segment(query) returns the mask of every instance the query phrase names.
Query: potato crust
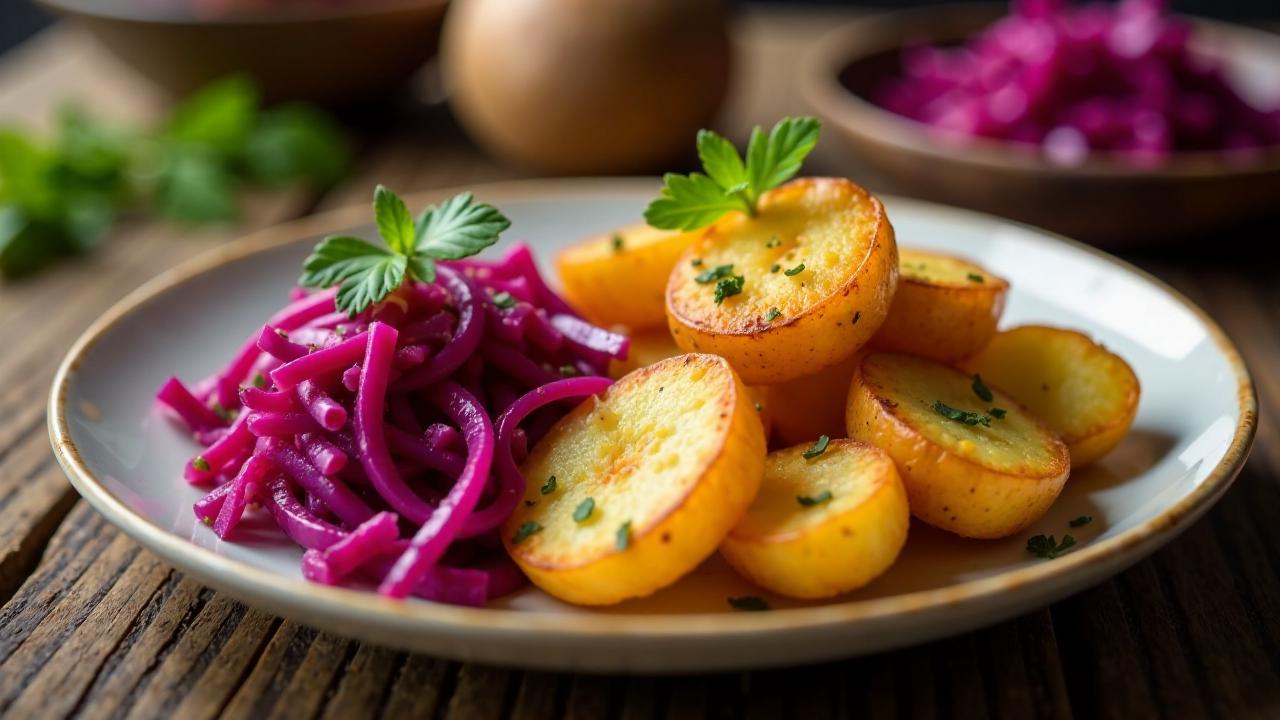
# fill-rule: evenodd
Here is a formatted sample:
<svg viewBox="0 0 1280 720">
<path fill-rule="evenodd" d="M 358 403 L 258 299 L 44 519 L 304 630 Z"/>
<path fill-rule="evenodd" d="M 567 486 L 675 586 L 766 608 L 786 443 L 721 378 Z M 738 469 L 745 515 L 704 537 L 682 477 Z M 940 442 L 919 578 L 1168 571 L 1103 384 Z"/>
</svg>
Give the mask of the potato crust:
<svg viewBox="0 0 1280 720">
<path fill-rule="evenodd" d="M 1141 385 L 1132 368 L 1121 358 L 1080 332 L 1053 327 L 1027 325 L 1000 332 L 988 346 L 966 363 L 970 370 L 980 373 L 984 379 L 1010 393 L 1060 434 L 1070 450 L 1073 467 L 1083 467 L 1098 460 L 1117 446 L 1128 433 L 1137 412 Z"/>
<path fill-rule="evenodd" d="M 628 375 L 598 397 L 585 402 L 558 422 L 524 462 L 521 470 L 529 481 L 524 504 L 507 520 L 503 535 L 508 552 L 537 586 L 557 598 L 582 605 L 606 605 L 649 594 L 678 580 L 713 552 L 755 497 L 763 472 L 765 441 L 761 423 L 743 385 L 724 358 L 692 354 L 664 360 Z M 537 522 L 541 530 L 515 542 L 520 526 Z M 595 508 L 580 522 L 573 515 L 589 497 Z M 544 495 L 541 490 L 553 474 L 555 488 Z M 620 531 L 627 540 L 619 545 Z"/>
<path fill-rule="evenodd" d="M 898 281 L 898 260 L 894 231 L 879 200 L 849 180 L 834 178 L 801 178 L 764 194 L 756 217 L 733 212 L 710 226 L 675 266 L 666 289 L 666 311 L 673 338 L 684 351 L 711 352 L 727 358 L 748 384 L 782 383 L 841 362 L 860 349 L 883 323 Z M 742 292 L 715 302 L 716 281 L 697 282 L 698 275 L 725 266 L 732 266 L 729 276 L 743 277 Z"/>
<path fill-rule="evenodd" d="M 809 443 L 774 452 L 766 458 L 764 480 L 755 502 L 721 545 L 721 553 L 736 570 L 761 587 L 790 597 L 813 599 L 829 597 L 862 587 L 891 567 L 907 540 L 910 517 L 905 489 L 892 460 L 883 451 L 866 444 L 848 440 L 832 440 L 821 456 L 805 458 Z"/>
<path fill-rule="evenodd" d="M 871 340 L 871 347 L 878 350 L 906 353 L 952 363 L 980 350 L 995 335 L 998 322 L 1005 306 L 1009 283 L 973 262 L 946 254 L 901 248 L 899 284 L 887 317 L 879 331 Z"/>
<path fill-rule="evenodd" d="M 561 251 L 556 257 L 556 265 L 566 300 L 586 318 L 597 324 L 607 326 L 622 325 L 634 331 L 665 327 L 665 290 L 672 267 L 693 242 L 696 234 L 655 229 L 645 224 L 634 224 L 583 240 Z"/>
<path fill-rule="evenodd" d="M 927 523 L 969 538 L 1000 538 L 1020 532 L 1045 513 L 1059 494 L 1071 470 L 1068 448 L 1056 435 L 1009 396 L 992 387 L 993 401 L 982 401 L 972 390 L 970 376 L 933 361 L 900 354 L 873 353 L 864 358 L 855 372 L 848 399 L 846 421 L 849 437 L 881 447 L 893 458 L 905 483 L 913 514 Z M 934 406 L 939 402 L 957 410 L 973 412 L 989 419 L 989 425 L 971 425 L 943 416 Z M 990 408 L 1003 409 L 1004 415 L 1001 419 Z"/>
</svg>

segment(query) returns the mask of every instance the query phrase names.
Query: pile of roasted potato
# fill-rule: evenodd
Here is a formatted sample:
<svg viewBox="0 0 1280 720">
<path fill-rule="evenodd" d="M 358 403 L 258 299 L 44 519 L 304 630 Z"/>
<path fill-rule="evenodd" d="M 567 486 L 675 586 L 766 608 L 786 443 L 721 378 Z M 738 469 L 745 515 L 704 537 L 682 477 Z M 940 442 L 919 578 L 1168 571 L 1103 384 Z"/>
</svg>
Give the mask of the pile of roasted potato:
<svg viewBox="0 0 1280 720">
<path fill-rule="evenodd" d="M 679 233 L 634 225 L 582 242 L 557 257 L 566 297 L 587 319 L 626 327 L 633 337 L 632 359 L 613 368 L 618 383 L 565 417 L 533 449 L 521 468 L 529 480 L 526 500 L 507 524 L 507 549 L 536 585 L 555 596 L 582 605 L 608 604 L 653 593 L 691 571 L 716 550 L 745 577 L 767 590 L 795 598 L 826 598 L 860 588 L 890 568 L 906 541 L 911 517 L 967 538 L 1002 538 L 1021 532 L 1047 512 L 1075 468 L 1096 461 L 1123 440 L 1137 412 L 1139 381 L 1125 361 L 1078 332 L 1036 325 L 997 330 L 1010 283 L 970 260 L 897 246 L 894 230 L 879 200 L 845 178 L 799 178 L 763 195 L 756 216 L 732 212 L 702 231 Z"/>
</svg>

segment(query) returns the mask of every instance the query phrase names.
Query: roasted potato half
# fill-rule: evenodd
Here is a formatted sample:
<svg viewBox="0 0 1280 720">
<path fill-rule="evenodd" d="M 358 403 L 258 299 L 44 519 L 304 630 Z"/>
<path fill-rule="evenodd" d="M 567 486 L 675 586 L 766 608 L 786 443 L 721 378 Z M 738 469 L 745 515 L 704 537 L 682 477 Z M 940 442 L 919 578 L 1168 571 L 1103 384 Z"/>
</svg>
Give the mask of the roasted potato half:
<svg viewBox="0 0 1280 720">
<path fill-rule="evenodd" d="M 652 329 L 666 326 L 664 293 L 672 267 L 693 242 L 695 234 L 656 229 L 644 224 L 636 224 L 584 240 L 563 250 L 557 255 L 556 264 L 566 298 L 573 307 L 594 323 L 606 326 L 622 325 L 634 330 Z"/>
<path fill-rule="evenodd" d="M 771 453 L 766 459 L 763 484 L 752 506 L 721 545 L 722 556 L 746 578 L 766 589 L 790 597 L 812 599 L 829 597 L 862 587 L 891 567 L 906 541 L 910 519 L 907 496 L 893 461 L 883 451 L 863 443 L 847 440 L 832 440 L 821 454 L 811 457 L 817 446 L 800 445 Z"/>
<path fill-rule="evenodd" d="M 981 349 L 995 334 L 999 318 L 1003 311 L 1009 286 L 1008 282 L 972 262 L 945 254 L 900 248 L 899 253 L 900 274 L 897 290 L 884 323 L 871 341 L 871 347 L 880 350 L 906 353 L 952 363 Z"/>
<path fill-rule="evenodd" d="M 810 442 L 825 434 L 831 437 L 845 437 L 845 408 L 848 391 L 857 360 L 857 356 L 817 372 L 780 384 L 767 386 L 766 404 L 772 421 L 772 430 L 777 439 L 787 445 Z"/>
<path fill-rule="evenodd" d="M 1063 438 L 1069 448 L 1073 467 L 1084 467 L 1110 452 L 1128 433 L 1137 411 L 1140 392 L 1139 379 L 1124 360 L 1078 331 L 1043 326 L 1020 326 L 998 334 L 989 345 L 966 364 L 988 382 L 1005 390 L 1042 419 Z"/>
<path fill-rule="evenodd" d="M 521 468 L 528 481 L 525 501 L 507 521 L 503 535 L 508 552 L 534 584 L 555 597 L 580 605 L 605 605 L 647 595 L 676 581 L 712 554 L 755 497 L 763 474 L 765 439 L 759 417 L 741 381 L 725 359 L 708 355 L 690 354 L 664 360 L 625 376 L 599 397 L 588 400 L 560 420 L 533 449 Z"/>
<path fill-rule="evenodd" d="M 852 356 L 871 337 L 884 321 L 897 284 L 898 261 L 893 229 L 879 200 L 848 179 L 802 178 L 763 194 L 756 217 L 732 212 L 708 228 L 675 266 L 666 289 L 666 311 L 674 341 L 686 351 L 709 352 L 726 357 L 746 382 L 753 384 L 781 383 L 826 368 Z"/>
<path fill-rule="evenodd" d="M 934 361 L 901 354 L 873 353 L 864 358 L 855 372 L 848 398 L 846 420 L 849 437 L 883 448 L 896 463 L 905 484 L 913 514 L 927 523 L 969 538 L 998 538 L 1016 534 L 1043 515 L 1057 498 L 1070 472 L 1070 458 L 1066 445 L 1046 426 L 999 389 L 989 388 L 992 400 L 981 399 L 970 376 Z"/>
</svg>

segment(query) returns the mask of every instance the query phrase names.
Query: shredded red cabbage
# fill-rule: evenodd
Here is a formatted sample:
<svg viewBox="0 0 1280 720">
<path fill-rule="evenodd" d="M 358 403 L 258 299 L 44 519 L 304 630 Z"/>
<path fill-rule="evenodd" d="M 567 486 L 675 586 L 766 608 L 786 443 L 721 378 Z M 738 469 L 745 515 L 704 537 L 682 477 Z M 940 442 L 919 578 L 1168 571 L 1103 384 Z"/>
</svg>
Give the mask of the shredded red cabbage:
<svg viewBox="0 0 1280 720">
<path fill-rule="evenodd" d="M 213 487 L 193 508 L 196 517 L 230 542 L 245 512 L 266 512 L 285 535 L 304 548 L 303 575 L 317 583 L 374 582 L 384 596 L 476 605 L 520 587 L 524 580 L 517 567 L 502 554 L 496 533 L 523 495 L 524 481 L 515 464 L 554 420 L 572 407 L 568 402 L 608 388 L 607 361 L 626 354 L 627 339 L 581 321 L 538 275 L 529 248 L 519 244 L 499 262 L 470 260 L 440 263 L 437 283 L 406 284 L 383 302 L 350 319 L 335 312 L 333 292 L 291 293 L 292 302 L 249 338 L 222 372 L 197 384 L 195 393 L 173 378 L 157 396 L 195 436 L 210 441 L 184 470 L 188 482 Z M 583 377 L 561 378 L 566 367 Z"/>
</svg>

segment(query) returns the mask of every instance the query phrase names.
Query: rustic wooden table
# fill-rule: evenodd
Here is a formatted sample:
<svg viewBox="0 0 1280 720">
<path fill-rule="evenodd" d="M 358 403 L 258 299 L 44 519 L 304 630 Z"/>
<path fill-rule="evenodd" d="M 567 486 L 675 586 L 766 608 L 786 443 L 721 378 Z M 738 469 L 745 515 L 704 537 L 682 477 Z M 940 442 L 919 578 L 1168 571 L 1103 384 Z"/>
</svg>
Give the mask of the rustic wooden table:
<svg viewBox="0 0 1280 720">
<path fill-rule="evenodd" d="M 367 121 L 357 167 L 347 183 L 324 195 L 282 194 L 251 198 L 241 226 L 193 233 L 159 225 L 122 226 L 102 251 L 27 282 L 0 286 L 0 337 L 10 338 L 0 358 L 0 715 L 118 717 L 599 717 L 793 716 L 954 717 L 1247 717 L 1280 715 L 1280 432 L 1270 420 L 1280 408 L 1280 264 L 1271 248 L 1219 243 L 1213 249 L 1246 255 L 1235 261 L 1191 253 L 1133 258 L 1203 305 L 1236 340 L 1256 374 L 1264 415 L 1253 458 L 1220 504 L 1178 541 L 1113 580 L 1052 606 L 995 627 L 899 652 L 806 668 L 679 678 L 565 676 L 454 663 L 353 642 L 259 612 L 201 586 L 138 547 L 78 499 L 52 458 L 45 430 L 45 400 L 54 366 L 75 337 L 112 302 L 163 269 L 246 231 L 322 208 L 365 202 L 375 181 L 408 191 L 512 177 L 516 172 L 481 156 L 440 107 L 406 101 L 384 119 Z M 152 118 L 162 102 L 153 91 L 75 32 L 58 27 L 0 61 L 0 122 L 47 126 L 56 106 L 72 98 L 113 117 Z M 797 47 L 841 18 L 837 14 L 773 13 L 744 16 L 736 29 L 743 56 L 724 127 L 740 139 L 748 126 L 805 110 L 788 83 Z M 857 164 L 825 144 L 815 156 L 816 171 L 858 175 Z"/>
</svg>

